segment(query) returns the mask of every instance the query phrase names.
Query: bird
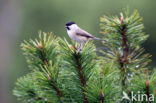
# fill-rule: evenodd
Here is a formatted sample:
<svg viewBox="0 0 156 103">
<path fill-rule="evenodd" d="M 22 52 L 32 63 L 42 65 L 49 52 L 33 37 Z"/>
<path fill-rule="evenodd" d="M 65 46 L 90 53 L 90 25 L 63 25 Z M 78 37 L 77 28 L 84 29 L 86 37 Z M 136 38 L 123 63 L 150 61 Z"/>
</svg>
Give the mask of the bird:
<svg viewBox="0 0 156 103">
<path fill-rule="evenodd" d="M 65 25 L 65 27 L 67 31 L 68 36 L 73 40 L 79 43 L 81 45 L 78 47 L 78 51 L 81 51 L 82 50 L 85 43 L 89 40 L 101 40 L 101 39 L 96 37 L 84 30 L 79 27 L 75 22 L 71 21 L 72 22 L 67 22 Z"/>
</svg>

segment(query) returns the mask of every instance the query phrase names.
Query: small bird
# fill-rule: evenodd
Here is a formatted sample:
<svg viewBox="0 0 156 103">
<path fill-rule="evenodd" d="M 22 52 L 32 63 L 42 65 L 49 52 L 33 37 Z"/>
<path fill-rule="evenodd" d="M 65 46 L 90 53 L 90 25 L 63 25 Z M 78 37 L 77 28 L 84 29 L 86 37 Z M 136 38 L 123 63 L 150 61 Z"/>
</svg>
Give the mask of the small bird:
<svg viewBox="0 0 156 103">
<path fill-rule="evenodd" d="M 65 25 L 68 34 L 71 39 L 79 43 L 81 45 L 78 47 L 78 51 L 81 51 L 83 47 L 84 44 L 89 40 L 101 40 L 101 39 L 94 36 L 86 31 L 82 29 L 74 22 L 70 22 L 66 23 L 66 27 Z"/>
</svg>

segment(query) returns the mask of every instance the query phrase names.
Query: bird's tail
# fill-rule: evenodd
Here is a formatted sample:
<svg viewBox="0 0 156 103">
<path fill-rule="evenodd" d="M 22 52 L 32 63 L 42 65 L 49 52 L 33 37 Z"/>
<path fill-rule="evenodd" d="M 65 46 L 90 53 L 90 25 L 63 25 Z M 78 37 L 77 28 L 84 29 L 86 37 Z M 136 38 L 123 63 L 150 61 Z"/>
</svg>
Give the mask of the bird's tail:
<svg viewBox="0 0 156 103">
<path fill-rule="evenodd" d="M 105 40 L 95 37 L 91 38 L 94 40 L 96 40 L 105 41 Z"/>
</svg>

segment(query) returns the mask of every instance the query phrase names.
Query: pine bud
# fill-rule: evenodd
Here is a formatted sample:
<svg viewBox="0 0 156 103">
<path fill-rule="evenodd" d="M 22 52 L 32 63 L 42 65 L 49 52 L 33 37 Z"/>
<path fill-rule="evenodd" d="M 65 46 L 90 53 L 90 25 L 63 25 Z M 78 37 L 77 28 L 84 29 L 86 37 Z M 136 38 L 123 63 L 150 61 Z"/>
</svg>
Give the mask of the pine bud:
<svg viewBox="0 0 156 103">
<path fill-rule="evenodd" d="M 40 43 L 39 42 L 37 46 L 36 46 L 38 49 L 42 49 L 43 47 L 44 46 Z"/>
<path fill-rule="evenodd" d="M 121 13 L 120 20 L 121 24 L 125 23 L 124 22 L 124 18 L 122 14 Z"/>
<path fill-rule="evenodd" d="M 150 84 L 149 80 L 146 80 L 145 83 L 146 86 L 148 87 Z"/>
</svg>

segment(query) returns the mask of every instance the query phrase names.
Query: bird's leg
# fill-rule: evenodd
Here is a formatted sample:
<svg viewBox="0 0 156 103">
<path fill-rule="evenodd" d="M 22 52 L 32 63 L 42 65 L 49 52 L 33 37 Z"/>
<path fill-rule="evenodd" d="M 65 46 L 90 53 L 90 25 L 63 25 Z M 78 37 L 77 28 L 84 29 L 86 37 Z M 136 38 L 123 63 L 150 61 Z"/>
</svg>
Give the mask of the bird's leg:
<svg viewBox="0 0 156 103">
<path fill-rule="evenodd" d="M 78 48 L 78 52 L 82 51 L 83 45 L 85 43 L 80 43 L 80 46 Z"/>
<path fill-rule="evenodd" d="M 77 49 L 77 52 L 80 52 L 81 50 L 81 44 L 80 44 Z"/>
</svg>

